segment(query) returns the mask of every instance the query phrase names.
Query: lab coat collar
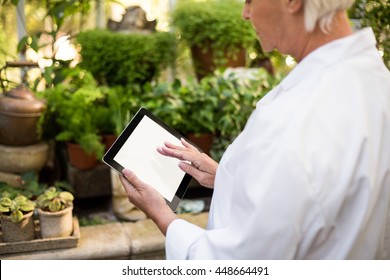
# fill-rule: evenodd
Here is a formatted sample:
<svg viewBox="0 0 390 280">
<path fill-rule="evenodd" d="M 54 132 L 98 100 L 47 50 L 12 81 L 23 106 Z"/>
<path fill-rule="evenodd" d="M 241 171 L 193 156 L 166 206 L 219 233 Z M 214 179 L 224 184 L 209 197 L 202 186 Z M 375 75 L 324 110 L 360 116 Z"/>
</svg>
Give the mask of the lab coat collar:
<svg viewBox="0 0 390 280">
<path fill-rule="evenodd" d="M 353 56 L 368 48 L 375 47 L 376 43 L 375 36 L 371 28 L 365 28 L 349 36 L 333 41 L 318 48 L 305 57 L 288 75 L 281 83 L 280 86 L 284 92 L 312 74 L 340 61 L 348 57 Z"/>
</svg>

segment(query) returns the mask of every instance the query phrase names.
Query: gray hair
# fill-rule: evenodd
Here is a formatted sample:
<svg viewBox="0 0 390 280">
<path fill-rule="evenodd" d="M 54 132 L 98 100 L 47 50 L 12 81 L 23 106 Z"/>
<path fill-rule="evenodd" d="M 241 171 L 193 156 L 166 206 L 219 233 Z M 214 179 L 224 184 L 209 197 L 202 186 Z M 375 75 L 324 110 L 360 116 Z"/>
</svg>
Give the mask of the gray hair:
<svg viewBox="0 0 390 280">
<path fill-rule="evenodd" d="M 324 33 L 328 32 L 334 16 L 337 11 L 350 9 L 355 0 L 304 0 L 304 13 L 305 27 L 308 32 L 313 31 L 318 22 L 319 26 Z"/>
</svg>

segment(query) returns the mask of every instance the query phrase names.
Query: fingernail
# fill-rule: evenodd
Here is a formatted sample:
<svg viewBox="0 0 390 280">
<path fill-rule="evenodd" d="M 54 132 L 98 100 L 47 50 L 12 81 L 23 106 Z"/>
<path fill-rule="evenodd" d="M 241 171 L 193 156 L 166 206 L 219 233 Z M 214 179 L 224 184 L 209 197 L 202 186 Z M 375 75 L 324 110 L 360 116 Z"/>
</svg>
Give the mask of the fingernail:
<svg viewBox="0 0 390 280">
<path fill-rule="evenodd" d="M 123 169 L 122 174 L 127 177 L 128 176 L 131 174 L 131 171 L 127 169 Z"/>
<path fill-rule="evenodd" d="M 184 162 L 179 162 L 179 165 L 178 166 L 182 169 L 184 169 L 186 165 L 185 164 Z"/>
</svg>

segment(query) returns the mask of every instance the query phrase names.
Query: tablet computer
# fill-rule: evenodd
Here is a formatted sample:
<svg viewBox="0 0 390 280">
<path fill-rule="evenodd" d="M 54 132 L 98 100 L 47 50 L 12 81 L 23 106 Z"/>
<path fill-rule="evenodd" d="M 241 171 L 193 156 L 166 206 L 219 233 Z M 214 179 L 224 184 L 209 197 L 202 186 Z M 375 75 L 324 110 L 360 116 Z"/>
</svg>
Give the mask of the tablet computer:
<svg viewBox="0 0 390 280">
<path fill-rule="evenodd" d="M 163 146 L 165 141 L 178 145 L 182 145 L 180 141 L 182 135 L 167 125 L 145 108 L 140 108 L 114 143 L 105 154 L 102 159 L 106 164 L 122 174 L 124 168 L 129 169 L 135 173 L 138 178 L 157 190 L 165 199 L 167 203 L 174 212 L 177 208 L 180 201 L 184 195 L 192 178 L 190 175 L 182 171 L 178 166 L 180 160 L 162 155 L 157 150 L 157 146 Z"/>
</svg>

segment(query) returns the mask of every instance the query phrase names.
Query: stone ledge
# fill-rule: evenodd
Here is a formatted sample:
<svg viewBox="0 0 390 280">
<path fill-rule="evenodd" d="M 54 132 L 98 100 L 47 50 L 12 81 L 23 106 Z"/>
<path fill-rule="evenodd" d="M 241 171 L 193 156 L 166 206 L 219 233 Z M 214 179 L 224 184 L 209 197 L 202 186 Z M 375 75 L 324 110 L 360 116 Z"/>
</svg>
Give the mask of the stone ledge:
<svg viewBox="0 0 390 280">
<path fill-rule="evenodd" d="M 27 260 L 62 259 L 66 260 L 99 259 L 165 259 L 165 238 L 151 220 L 147 219 L 135 223 L 129 222 L 117 222 L 101 225 L 81 227 L 79 245 L 75 248 L 41 251 L 32 252 L 17 254 L 10 254 L 0 255 L 0 259 L 19 260 Z M 203 228 L 207 225 L 208 212 L 196 214 L 182 214 L 178 216 Z"/>
</svg>

